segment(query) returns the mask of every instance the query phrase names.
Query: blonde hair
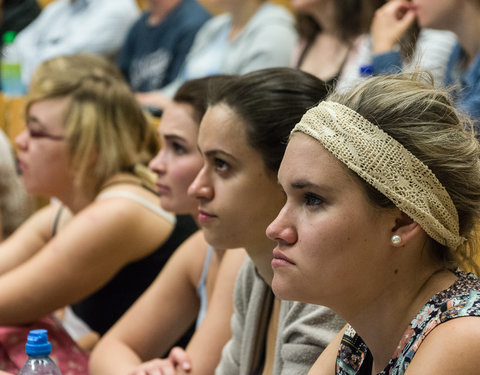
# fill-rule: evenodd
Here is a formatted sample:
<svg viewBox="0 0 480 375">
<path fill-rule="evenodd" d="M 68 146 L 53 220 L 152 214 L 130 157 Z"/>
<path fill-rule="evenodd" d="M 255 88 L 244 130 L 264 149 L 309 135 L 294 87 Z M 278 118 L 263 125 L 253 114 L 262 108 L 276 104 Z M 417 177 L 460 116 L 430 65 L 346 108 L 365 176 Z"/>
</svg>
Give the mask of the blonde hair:
<svg viewBox="0 0 480 375">
<path fill-rule="evenodd" d="M 477 249 L 475 228 L 480 214 L 480 146 L 473 131 L 473 125 L 470 120 L 455 109 L 448 91 L 434 88 L 432 76 L 424 71 L 407 74 L 374 77 L 364 81 L 348 92 L 331 94 L 328 100 L 342 104 L 355 111 L 399 142 L 431 170 L 448 192 L 458 212 L 460 235 L 468 240 L 453 251 L 433 240 L 435 253 L 449 268 L 470 266 L 478 272 L 478 268 L 474 261 Z M 383 207 L 388 207 L 394 205 L 388 199 L 365 182 L 368 197 L 376 204 Z"/>
<path fill-rule="evenodd" d="M 0 129 L 0 224 L 0 240 L 5 239 L 17 229 L 29 215 L 32 210 L 31 202 L 17 172 L 15 162 L 13 150 L 7 137 L 4 132 Z"/>
<path fill-rule="evenodd" d="M 34 102 L 47 99 L 68 97 L 69 101 L 65 117 L 66 138 L 68 142 L 73 165 L 78 183 L 85 187 L 92 196 L 96 195 L 101 186 L 108 178 L 121 171 L 128 171 L 144 176 L 145 174 L 135 172 L 146 168 L 139 168 L 138 165 L 146 165 L 159 149 L 154 126 L 150 124 L 118 69 L 102 57 L 85 54 L 76 54 L 54 58 L 41 64 L 34 74 L 27 99 L 26 112 Z"/>
</svg>

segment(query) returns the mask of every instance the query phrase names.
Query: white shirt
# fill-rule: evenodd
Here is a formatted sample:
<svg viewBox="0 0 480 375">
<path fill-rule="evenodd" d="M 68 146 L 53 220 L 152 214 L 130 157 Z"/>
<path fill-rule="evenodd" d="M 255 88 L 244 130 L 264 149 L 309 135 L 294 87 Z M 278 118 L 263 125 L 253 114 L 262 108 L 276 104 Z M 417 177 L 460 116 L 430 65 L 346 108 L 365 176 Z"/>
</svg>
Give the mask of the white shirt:
<svg viewBox="0 0 480 375">
<path fill-rule="evenodd" d="M 130 27 L 138 17 L 140 13 L 135 0 L 77 0 L 73 2 L 69 0 L 57 0 L 46 6 L 35 21 L 18 34 L 14 44 L 15 52 L 19 55 L 22 66 L 22 82 L 28 86 L 33 72 L 40 63 L 53 57 L 81 52 L 105 55 L 113 55 L 120 47 Z"/>
</svg>

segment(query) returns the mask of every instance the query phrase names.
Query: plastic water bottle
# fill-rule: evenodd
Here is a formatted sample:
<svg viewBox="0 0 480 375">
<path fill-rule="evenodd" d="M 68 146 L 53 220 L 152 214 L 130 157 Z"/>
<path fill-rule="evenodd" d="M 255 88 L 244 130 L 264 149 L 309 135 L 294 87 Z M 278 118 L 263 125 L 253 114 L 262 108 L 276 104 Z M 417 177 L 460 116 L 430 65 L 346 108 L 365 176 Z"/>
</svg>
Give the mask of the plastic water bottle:
<svg viewBox="0 0 480 375">
<path fill-rule="evenodd" d="M 26 348 L 26 354 L 28 355 L 28 359 L 18 373 L 20 375 L 61 375 L 61 372 L 53 360 L 48 356 L 51 352 L 51 345 L 47 337 L 47 330 L 43 329 L 39 329 L 30 331 L 27 339 Z"/>
<path fill-rule="evenodd" d="M 3 34 L 3 40 L 2 57 L 0 69 L 1 77 L 1 91 L 6 95 L 11 97 L 20 96 L 26 93 L 23 86 L 21 74 L 21 63 L 18 54 L 13 45 L 16 35 L 15 31 L 8 31 Z"/>
</svg>

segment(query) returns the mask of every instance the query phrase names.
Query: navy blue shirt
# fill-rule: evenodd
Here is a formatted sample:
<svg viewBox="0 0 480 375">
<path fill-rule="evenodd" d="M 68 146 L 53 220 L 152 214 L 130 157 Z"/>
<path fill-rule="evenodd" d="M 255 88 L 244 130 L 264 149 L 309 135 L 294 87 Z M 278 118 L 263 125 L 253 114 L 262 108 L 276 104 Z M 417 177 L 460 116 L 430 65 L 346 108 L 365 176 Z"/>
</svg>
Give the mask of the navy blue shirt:
<svg viewBox="0 0 480 375">
<path fill-rule="evenodd" d="M 174 80 L 178 74 L 193 43 L 196 33 L 206 21 L 210 18 L 210 14 L 195 0 L 182 0 L 166 17 L 162 22 L 154 26 L 148 24 L 150 12 L 145 12 L 131 28 L 118 56 L 117 64 L 125 76 L 133 91 L 147 92 L 159 89 Z"/>
</svg>

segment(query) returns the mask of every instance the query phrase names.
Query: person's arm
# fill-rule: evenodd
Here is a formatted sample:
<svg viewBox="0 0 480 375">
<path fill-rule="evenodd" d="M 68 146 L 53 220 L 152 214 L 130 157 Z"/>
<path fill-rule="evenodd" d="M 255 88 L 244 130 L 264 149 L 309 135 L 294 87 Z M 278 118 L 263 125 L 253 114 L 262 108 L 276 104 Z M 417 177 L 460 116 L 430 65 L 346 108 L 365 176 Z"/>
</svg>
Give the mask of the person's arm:
<svg viewBox="0 0 480 375">
<path fill-rule="evenodd" d="M 0 276 L 0 325 L 16 325 L 31 322 L 66 305 L 79 301 L 104 285 L 117 271 L 130 262 L 147 255 L 165 241 L 173 229 L 170 223 L 135 202 L 120 198 L 110 198 L 95 202 L 73 217 L 57 235 L 26 261 Z"/>
<path fill-rule="evenodd" d="M 60 206 L 56 204 L 51 204 L 39 210 L 35 213 L 12 234 L 4 241 L 0 245 L 0 275 L 1 275 L 25 262 L 41 249 L 51 239 L 53 226 L 54 221 Z M 70 216 L 69 210 L 65 208 L 62 216 Z"/>
<path fill-rule="evenodd" d="M 335 374 L 335 370 L 336 360 L 341 341 L 343 337 L 346 327 L 344 327 L 335 337 L 330 343 L 327 347 L 318 358 L 308 373 L 308 375 L 330 375 Z"/>
<path fill-rule="evenodd" d="M 222 349 L 231 336 L 230 322 L 233 312 L 233 291 L 237 274 L 245 258 L 246 254 L 243 249 L 228 250 L 220 264 L 212 297 L 209 301 L 206 315 L 202 323 L 193 336 L 186 350 L 179 347 L 173 348 L 166 359 L 157 359 L 144 363 L 129 374 L 132 375 L 154 375 L 159 373 L 181 375 L 179 374 L 211 375 L 214 371 L 220 360 Z"/>
<path fill-rule="evenodd" d="M 200 278 L 203 262 L 208 246 L 203 237 L 203 233 L 199 231 L 188 239 L 177 249 L 154 282 L 124 315 L 104 336 L 96 346 L 90 358 L 90 371 L 92 375 L 129 374 L 143 362 L 165 355 L 167 351 L 186 330 L 195 319 L 199 308 L 199 299 L 196 293 L 197 282 Z"/>
<path fill-rule="evenodd" d="M 406 371 L 404 375 L 449 375 L 453 374 L 472 375 L 479 373 L 480 363 L 480 358 L 478 354 L 480 351 L 480 317 L 463 317 L 454 319 L 439 325 L 428 334 L 416 353 Z"/>
<path fill-rule="evenodd" d="M 226 252 L 219 268 L 214 290 L 210 301 L 208 305 L 207 312 L 203 322 L 195 333 L 187 347 L 186 352 L 190 360 L 190 365 L 185 368 L 181 362 L 177 373 L 181 374 L 190 372 L 182 370 L 191 367 L 191 374 L 199 375 L 212 375 L 220 360 L 222 349 L 227 342 L 231 337 L 231 331 L 230 324 L 233 313 L 234 305 L 233 295 L 238 272 L 245 259 L 246 253 L 243 249 L 233 249 Z"/>
<path fill-rule="evenodd" d="M 371 26 L 370 31 L 372 38 L 372 49 L 373 57 L 372 64 L 374 74 L 390 74 L 397 73 L 402 70 L 403 63 L 401 55 L 399 51 L 393 49 L 415 21 L 415 12 L 410 2 L 403 0 L 391 0 L 376 11 Z"/>
<path fill-rule="evenodd" d="M 372 52 L 375 54 L 381 54 L 391 51 L 414 22 L 416 15 L 413 6 L 409 1 L 401 0 L 390 0 L 375 12 L 370 31 L 372 36 Z"/>
</svg>

